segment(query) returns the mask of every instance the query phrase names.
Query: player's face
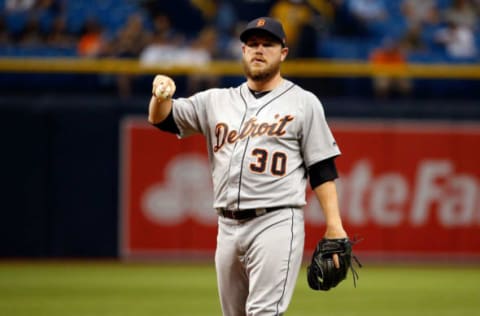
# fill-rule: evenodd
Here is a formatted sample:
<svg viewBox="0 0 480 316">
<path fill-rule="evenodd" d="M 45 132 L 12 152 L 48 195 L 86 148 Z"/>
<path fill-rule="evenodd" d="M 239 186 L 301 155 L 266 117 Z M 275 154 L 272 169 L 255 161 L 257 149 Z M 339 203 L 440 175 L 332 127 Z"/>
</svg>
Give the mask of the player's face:
<svg viewBox="0 0 480 316">
<path fill-rule="evenodd" d="M 288 48 L 284 47 L 274 38 L 266 34 L 255 34 L 250 37 L 242 47 L 243 57 L 243 65 L 246 77 L 254 81 L 267 81 L 277 75 L 280 71 L 280 64 L 286 57 L 288 52 Z"/>
</svg>

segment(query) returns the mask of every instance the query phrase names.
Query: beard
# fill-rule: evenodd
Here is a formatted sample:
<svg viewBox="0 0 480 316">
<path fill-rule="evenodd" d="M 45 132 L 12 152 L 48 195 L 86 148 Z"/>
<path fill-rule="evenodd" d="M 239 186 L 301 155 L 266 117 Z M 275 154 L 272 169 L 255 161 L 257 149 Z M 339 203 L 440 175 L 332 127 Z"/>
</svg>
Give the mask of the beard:
<svg viewBox="0 0 480 316">
<path fill-rule="evenodd" d="M 280 70 L 280 62 L 278 62 L 270 64 L 263 68 L 253 68 L 249 62 L 244 59 L 243 60 L 243 67 L 246 77 L 254 81 L 258 82 L 267 81 L 276 76 Z"/>
</svg>

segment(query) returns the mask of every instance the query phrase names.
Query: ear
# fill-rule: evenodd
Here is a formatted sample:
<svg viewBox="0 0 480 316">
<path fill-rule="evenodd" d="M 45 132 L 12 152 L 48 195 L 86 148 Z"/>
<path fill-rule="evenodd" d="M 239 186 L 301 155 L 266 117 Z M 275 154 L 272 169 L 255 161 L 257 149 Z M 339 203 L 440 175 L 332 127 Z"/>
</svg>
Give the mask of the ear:
<svg viewBox="0 0 480 316">
<path fill-rule="evenodd" d="M 286 58 L 288 54 L 289 49 L 287 48 L 289 47 L 283 47 L 281 53 L 281 61 L 283 62 Z"/>
</svg>

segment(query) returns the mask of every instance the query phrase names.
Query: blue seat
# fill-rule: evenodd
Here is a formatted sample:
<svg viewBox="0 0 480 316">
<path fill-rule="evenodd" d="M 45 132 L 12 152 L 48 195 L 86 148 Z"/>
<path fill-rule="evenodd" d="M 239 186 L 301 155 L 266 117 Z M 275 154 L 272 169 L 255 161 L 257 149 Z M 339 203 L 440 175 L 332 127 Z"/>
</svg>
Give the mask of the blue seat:
<svg viewBox="0 0 480 316">
<path fill-rule="evenodd" d="M 321 58 L 330 58 L 334 59 L 336 58 L 343 59 L 359 59 L 359 51 L 355 41 L 339 38 L 331 37 L 323 39 L 319 44 L 318 51 L 318 56 Z"/>
<path fill-rule="evenodd" d="M 0 45 L 0 56 L 7 57 L 12 57 L 16 56 L 15 51 L 15 47 L 12 45 Z"/>
<path fill-rule="evenodd" d="M 421 52 L 415 52 L 409 53 L 408 57 L 408 61 L 412 62 L 425 63 L 444 63 L 448 62 L 448 57 L 445 51 L 443 50 L 429 50 L 431 51 Z"/>
<path fill-rule="evenodd" d="M 6 26 L 10 33 L 15 34 L 19 34 L 24 28 L 28 19 L 28 15 L 24 12 L 15 12 L 17 13 L 13 13 L 7 14 L 5 16 L 5 20 Z"/>
</svg>

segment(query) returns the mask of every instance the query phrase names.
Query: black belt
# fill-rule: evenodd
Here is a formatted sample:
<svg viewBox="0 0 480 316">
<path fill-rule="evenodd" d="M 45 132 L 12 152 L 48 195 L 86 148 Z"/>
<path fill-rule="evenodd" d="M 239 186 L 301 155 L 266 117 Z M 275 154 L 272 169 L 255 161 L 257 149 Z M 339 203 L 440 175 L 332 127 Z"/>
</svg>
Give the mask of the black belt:
<svg viewBox="0 0 480 316">
<path fill-rule="evenodd" d="M 217 213 L 222 216 L 227 218 L 239 220 L 243 220 L 250 219 L 261 216 L 261 215 L 282 209 L 288 208 L 290 206 L 277 206 L 279 207 L 261 208 L 254 209 L 232 210 L 227 210 L 223 208 L 217 208 Z"/>
</svg>

